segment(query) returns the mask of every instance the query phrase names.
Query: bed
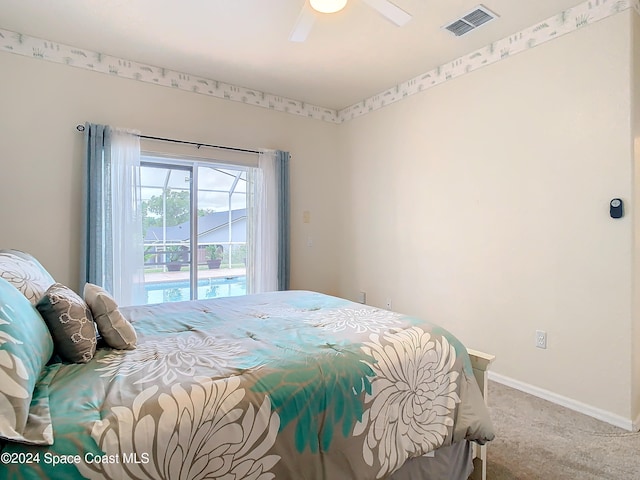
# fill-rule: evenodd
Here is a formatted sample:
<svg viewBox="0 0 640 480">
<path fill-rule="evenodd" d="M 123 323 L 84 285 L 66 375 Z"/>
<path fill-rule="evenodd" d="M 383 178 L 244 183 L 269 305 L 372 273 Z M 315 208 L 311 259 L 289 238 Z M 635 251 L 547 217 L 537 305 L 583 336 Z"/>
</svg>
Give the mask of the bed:
<svg viewBox="0 0 640 480">
<path fill-rule="evenodd" d="M 482 478 L 487 451 L 480 447 L 494 438 L 493 430 L 480 386 L 491 356 L 468 351 L 453 335 L 433 323 L 315 292 L 293 291 L 115 309 L 135 331 L 134 343 L 111 348 L 98 333 L 91 358 L 80 357 L 76 363 L 59 359 L 60 348 L 41 303 L 56 283 L 34 257 L 14 251 L 0 251 L 0 376 L 18 383 L 27 394 L 17 395 L 0 380 L 0 412 L 10 420 L 0 420 L 2 443 L 0 479 L 78 478 L 105 479 L 340 479 L 449 480 L 469 478 L 475 456 L 480 464 L 473 475 Z M 16 262 L 24 272 L 16 275 Z"/>
</svg>

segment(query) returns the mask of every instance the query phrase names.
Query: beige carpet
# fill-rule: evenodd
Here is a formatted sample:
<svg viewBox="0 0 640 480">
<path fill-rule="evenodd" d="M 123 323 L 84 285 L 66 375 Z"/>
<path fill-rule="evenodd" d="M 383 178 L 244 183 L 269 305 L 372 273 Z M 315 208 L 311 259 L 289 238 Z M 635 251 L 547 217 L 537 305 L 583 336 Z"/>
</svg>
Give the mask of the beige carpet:
<svg viewBox="0 0 640 480">
<path fill-rule="evenodd" d="M 627 431 L 494 382 L 489 382 L 489 406 L 496 433 L 496 439 L 488 445 L 487 480 L 510 480 L 515 479 L 538 480 L 640 480 L 640 434 Z"/>
</svg>

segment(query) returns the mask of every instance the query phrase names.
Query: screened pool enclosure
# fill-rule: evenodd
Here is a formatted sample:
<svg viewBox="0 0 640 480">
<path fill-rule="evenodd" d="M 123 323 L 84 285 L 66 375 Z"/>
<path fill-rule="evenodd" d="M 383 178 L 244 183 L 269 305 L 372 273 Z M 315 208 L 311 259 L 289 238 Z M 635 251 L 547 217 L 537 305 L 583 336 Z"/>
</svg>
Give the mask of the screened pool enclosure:
<svg viewBox="0 0 640 480">
<path fill-rule="evenodd" d="M 246 294 L 247 232 L 247 183 L 250 169 L 244 167 L 189 161 L 185 161 L 142 155 L 140 174 L 144 247 L 144 280 L 148 303 L 208 298 L 222 296 Z"/>
</svg>

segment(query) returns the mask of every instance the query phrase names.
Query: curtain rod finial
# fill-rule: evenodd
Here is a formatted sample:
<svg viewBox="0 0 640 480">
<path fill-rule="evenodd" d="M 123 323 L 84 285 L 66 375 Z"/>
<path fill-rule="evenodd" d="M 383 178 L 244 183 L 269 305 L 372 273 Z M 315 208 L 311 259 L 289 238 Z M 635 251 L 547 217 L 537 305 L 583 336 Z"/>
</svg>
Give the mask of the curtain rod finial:
<svg viewBox="0 0 640 480">
<path fill-rule="evenodd" d="M 81 124 L 78 124 L 76 127 L 76 128 L 78 131 L 83 132 L 85 130 L 85 126 Z"/>
</svg>

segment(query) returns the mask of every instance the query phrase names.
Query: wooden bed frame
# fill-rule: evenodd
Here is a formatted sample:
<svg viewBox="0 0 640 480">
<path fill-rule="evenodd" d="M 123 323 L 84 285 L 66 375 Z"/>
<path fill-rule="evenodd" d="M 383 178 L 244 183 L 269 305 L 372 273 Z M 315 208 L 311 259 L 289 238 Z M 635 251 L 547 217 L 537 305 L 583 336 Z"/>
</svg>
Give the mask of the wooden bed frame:
<svg viewBox="0 0 640 480">
<path fill-rule="evenodd" d="M 496 356 L 471 349 L 467 349 L 471 362 L 474 374 L 486 404 L 488 396 L 488 373 L 489 367 Z M 479 445 L 472 442 L 474 470 L 472 474 L 469 478 L 472 480 L 486 480 L 487 460 L 487 445 Z"/>
</svg>

